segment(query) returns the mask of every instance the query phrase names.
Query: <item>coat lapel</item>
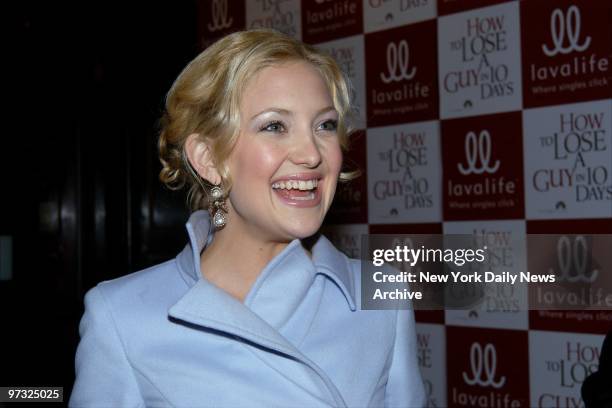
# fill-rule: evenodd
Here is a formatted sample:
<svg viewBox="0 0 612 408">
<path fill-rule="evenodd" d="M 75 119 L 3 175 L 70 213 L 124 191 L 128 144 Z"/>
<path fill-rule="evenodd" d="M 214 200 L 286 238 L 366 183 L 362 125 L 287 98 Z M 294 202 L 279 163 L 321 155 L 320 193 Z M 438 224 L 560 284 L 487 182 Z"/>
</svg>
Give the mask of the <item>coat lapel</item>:
<svg viewBox="0 0 612 408">
<path fill-rule="evenodd" d="M 247 307 L 215 286 L 202 279 L 197 282 L 169 311 L 169 316 L 182 321 L 220 331 L 243 338 L 266 348 L 298 358 L 297 350 L 275 329 Z"/>
</svg>

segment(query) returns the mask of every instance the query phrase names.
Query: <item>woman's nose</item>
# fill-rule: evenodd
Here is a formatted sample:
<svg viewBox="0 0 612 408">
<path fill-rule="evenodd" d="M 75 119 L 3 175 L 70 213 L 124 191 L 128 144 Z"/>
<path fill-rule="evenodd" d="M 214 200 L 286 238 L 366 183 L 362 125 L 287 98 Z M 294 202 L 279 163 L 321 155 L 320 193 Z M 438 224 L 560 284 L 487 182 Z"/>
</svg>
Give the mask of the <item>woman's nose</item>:
<svg viewBox="0 0 612 408">
<path fill-rule="evenodd" d="M 318 167 L 322 159 L 320 147 L 317 143 L 316 136 L 312 131 L 304 131 L 297 135 L 293 148 L 291 159 L 295 164 L 305 166 L 309 168 L 314 168 Z"/>
</svg>

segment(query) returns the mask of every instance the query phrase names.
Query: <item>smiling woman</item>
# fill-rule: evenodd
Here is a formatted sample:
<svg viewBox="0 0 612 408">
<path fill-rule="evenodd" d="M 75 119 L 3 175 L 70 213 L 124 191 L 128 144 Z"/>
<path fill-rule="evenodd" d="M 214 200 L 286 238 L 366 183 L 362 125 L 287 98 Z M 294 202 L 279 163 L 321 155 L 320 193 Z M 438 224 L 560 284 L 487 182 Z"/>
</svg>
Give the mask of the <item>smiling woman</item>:
<svg viewBox="0 0 612 408">
<path fill-rule="evenodd" d="M 352 178 L 350 173 L 341 173 L 342 153 L 349 133 L 350 99 L 348 83 L 331 57 L 282 34 L 264 29 L 231 34 L 206 49 L 183 70 L 168 94 L 160 139 L 161 180 L 172 189 L 188 186 L 192 215 L 186 225 L 190 242 L 174 260 L 116 280 L 101 283 L 85 296 L 86 311 L 80 328 L 82 338 L 76 355 L 77 377 L 70 406 L 230 406 L 234 407 L 389 406 L 424 406 L 423 386 L 417 365 L 413 315 L 409 310 L 365 311 L 359 307 L 360 264 L 339 252 L 325 237 L 316 235 L 332 202 L 338 180 Z"/>
<path fill-rule="evenodd" d="M 268 240 L 277 243 L 286 243 L 296 238 L 305 238 L 314 234 L 319 228 L 334 196 L 342 158 L 337 127 L 338 115 L 326 85 L 321 76 L 313 66 L 306 62 L 295 62 L 264 68 L 251 78 L 244 91 L 240 106 L 240 134 L 228 161 L 228 168 L 233 180 L 228 202 L 231 222 L 218 236 L 246 234 L 256 241 Z"/>
</svg>

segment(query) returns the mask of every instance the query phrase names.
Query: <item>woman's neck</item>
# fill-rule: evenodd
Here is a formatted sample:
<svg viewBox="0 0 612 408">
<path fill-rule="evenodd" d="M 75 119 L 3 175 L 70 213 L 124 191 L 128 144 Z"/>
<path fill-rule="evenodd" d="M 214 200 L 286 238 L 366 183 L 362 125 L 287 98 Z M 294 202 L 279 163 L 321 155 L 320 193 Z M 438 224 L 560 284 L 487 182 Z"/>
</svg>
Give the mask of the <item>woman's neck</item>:
<svg viewBox="0 0 612 408">
<path fill-rule="evenodd" d="M 260 273 L 269 262 L 288 245 L 288 242 L 278 242 L 266 241 L 251 234 L 235 230 L 229 222 L 224 230 L 216 232 L 214 238 L 211 243 L 201 255 L 201 270 L 204 277 L 210 282 L 237 299 L 243 302 Z"/>
</svg>

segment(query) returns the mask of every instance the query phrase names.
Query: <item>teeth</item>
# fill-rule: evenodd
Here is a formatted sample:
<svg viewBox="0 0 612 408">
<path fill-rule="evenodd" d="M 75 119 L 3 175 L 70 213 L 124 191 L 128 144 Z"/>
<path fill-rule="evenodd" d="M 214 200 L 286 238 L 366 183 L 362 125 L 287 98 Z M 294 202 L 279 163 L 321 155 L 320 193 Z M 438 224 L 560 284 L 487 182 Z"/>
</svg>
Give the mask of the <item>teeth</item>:
<svg viewBox="0 0 612 408">
<path fill-rule="evenodd" d="M 312 192 L 307 195 L 303 197 L 295 196 L 297 197 L 290 197 L 294 200 L 299 201 L 314 200 L 315 196 L 315 194 L 316 193 Z"/>
<path fill-rule="evenodd" d="M 294 189 L 298 189 L 302 191 L 311 190 L 317 187 L 318 183 L 318 179 L 313 179 L 311 180 L 294 180 L 282 181 L 273 183 L 272 188 L 277 189 L 285 189 L 289 190 Z"/>
</svg>

